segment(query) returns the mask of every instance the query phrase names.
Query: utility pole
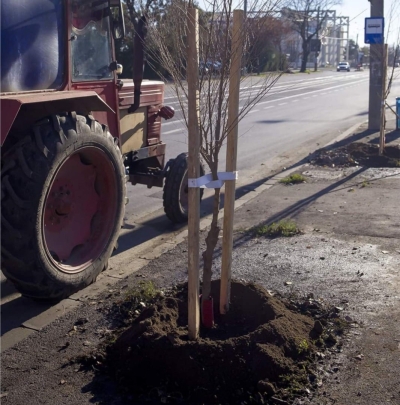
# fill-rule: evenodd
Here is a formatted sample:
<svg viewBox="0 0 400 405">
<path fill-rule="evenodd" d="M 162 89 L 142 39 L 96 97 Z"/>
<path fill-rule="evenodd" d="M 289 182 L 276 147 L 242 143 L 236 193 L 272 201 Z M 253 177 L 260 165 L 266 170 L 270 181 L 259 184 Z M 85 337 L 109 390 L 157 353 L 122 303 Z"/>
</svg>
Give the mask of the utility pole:
<svg viewBox="0 0 400 405">
<path fill-rule="evenodd" d="M 358 41 L 359 34 L 357 34 L 356 39 L 355 50 L 356 48 L 356 66 L 358 69 L 358 65 L 360 65 L 360 55 Z"/>
<path fill-rule="evenodd" d="M 382 44 L 370 44 L 370 69 L 369 92 L 369 99 L 368 128 L 371 130 L 379 130 L 381 123 L 381 116 L 382 98 L 384 82 L 384 74 L 383 70 L 384 64 L 384 40 Z M 371 17 L 384 17 L 384 0 L 369 0 L 371 4 Z"/>
</svg>

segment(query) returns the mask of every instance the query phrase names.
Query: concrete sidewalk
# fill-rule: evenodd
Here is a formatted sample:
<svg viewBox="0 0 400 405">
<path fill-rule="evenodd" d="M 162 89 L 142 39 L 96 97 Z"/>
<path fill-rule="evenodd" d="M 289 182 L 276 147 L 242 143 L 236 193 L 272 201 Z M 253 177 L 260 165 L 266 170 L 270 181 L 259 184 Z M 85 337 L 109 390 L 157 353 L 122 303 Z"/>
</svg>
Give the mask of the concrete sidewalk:
<svg viewBox="0 0 400 405">
<path fill-rule="evenodd" d="M 279 183 L 242 206 L 235 214 L 236 236 L 233 263 L 233 277 L 239 277 L 262 284 L 270 290 L 302 296 L 309 293 L 343 309 L 343 315 L 354 323 L 344 345 L 329 353 L 325 362 L 319 368 L 320 390 L 309 398 L 295 403 L 354 405 L 400 404 L 400 197 L 400 168 L 369 168 L 361 167 L 335 168 L 319 167 L 306 164 L 296 170 L 306 177 L 306 183 L 287 186 Z M 304 234 L 290 238 L 267 239 L 263 237 L 249 238 L 247 230 L 260 225 L 275 222 L 284 219 L 292 219 Z M 368 131 L 367 135 L 364 126 L 339 144 L 349 143 L 354 140 L 375 143 L 379 134 Z M 395 146 L 400 143 L 400 132 L 390 128 L 390 145 Z M 220 266 L 217 259 L 216 270 Z M 284 285 L 289 280 L 290 287 Z"/>
<path fill-rule="evenodd" d="M 320 389 L 296 400 L 292 405 L 308 404 L 319 405 L 355 405 L 400 404 L 400 220 L 399 212 L 400 190 L 400 168 L 367 168 L 362 167 L 334 168 L 312 166 L 303 160 L 292 168 L 306 177 L 306 183 L 289 186 L 278 183 L 285 173 L 266 179 L 263 185 L 248 185 L 250 191 L 239 200 L 235 216 L 235 231 L 232 274 L 234 278 L 256 282 L 269 290 L 295 297 L 310 294 L 328 304 L 337 306 L 352 326 L 344 341 L 328 351 L 318 364 L 316 378 Z M 100 403 L 119 405 L 125 404 L 109 384 L 96 382 L 94 371 L 80 372 L 70 360 L 86 353 L 102 341 L 104 333 L 114 327 L 110 319 L 110 308 L 133 286 L 143 279 L 152 281 L 163 290 L 187 279 L 187 242 L 183 232 L 164 244 L 148 251 L 147 255 L 125 263 L 102 274 L 97 283 L 50 310 L 62 309 L 65 314 L 50 324 L 46 323 L 10 349 L 2 353 L 2 392 L 4 404 L 19 405 L 23 403 L 73 405 Z M 255 237 L 251 230 L 255 227 L 288 218 L 296 222 L 303 233 L 290 238 L 277 238 Z M 348 144 L 363 137 L 361 127 L 338 145 Z M 221 246 L 215 252 L 214 277 L 219 278 Z M 77 319 L 85 319 L 84 328 L 75 334 L 74 327 Z M 391 131 L 394 145 L 400 136 L 398 132 Z M 201 231 L 202 249 L 207 231 Z M 378 134 L 370 134 L 368 142 L 375 140 Z M 68 310 L 67 301 L 74 304 Z"/>
</svg>

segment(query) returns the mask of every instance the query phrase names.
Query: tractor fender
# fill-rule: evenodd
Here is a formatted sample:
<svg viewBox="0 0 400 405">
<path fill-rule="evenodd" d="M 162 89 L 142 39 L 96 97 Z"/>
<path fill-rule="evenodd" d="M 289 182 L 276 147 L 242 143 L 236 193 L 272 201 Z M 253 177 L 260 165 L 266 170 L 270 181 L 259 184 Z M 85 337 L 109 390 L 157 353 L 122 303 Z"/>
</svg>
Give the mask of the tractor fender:
<svg viewBox="0 0 400 405">
<path fill-rule="evenodd" d="M 113 109 L 99 97 L 97 93 L 93 91 L 54 91 L 50 92 L 18 93 L 3 94 L 0 98 L 2 119 L 1 120 L 1 147 L 3 145 L 12 128 L 21 131 L 32 126 L 34 122 L 43 117 L 65 111 L 78 111 L 82 114 L 88 114 L 92 111 L 107 111 L 115 113 Z"/>
</svg>

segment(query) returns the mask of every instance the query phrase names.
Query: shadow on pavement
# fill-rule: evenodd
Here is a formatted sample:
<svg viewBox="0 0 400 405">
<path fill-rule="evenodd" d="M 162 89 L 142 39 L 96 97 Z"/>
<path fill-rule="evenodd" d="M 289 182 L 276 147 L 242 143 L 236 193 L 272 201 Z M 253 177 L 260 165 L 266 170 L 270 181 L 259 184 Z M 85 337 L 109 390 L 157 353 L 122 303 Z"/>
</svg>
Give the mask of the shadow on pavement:
<svg viewBox="0 0 400 405">
<path fill-rule="evenodd" d="M 368 169 L 365 167 L 361 167 L 360 169 L 354 172 L 334 183 L 328 186 L 322 190 L 314 194 L 295 203 L 281 211 L 271 216 L 264 221 L 259 224 L 260 226 L 264 225 L 268 225 L 286 218 L 289 218 L 297 214 L 306 207 L 310 204 L 314 202 L 319 198 L 326 194 L 330 193 L 334 191 L 339 191 L 338 188 L 350 180 L 356 177 Z M 240 246 L 254 236 L 250 233 L 246 233 L 241 236 L 234 239 L 234 248 Z M 220 254 L 218 251 L 218 255 Z"/>
<path fill-rule="evenodd" d="M 118 241 L 118 249 L 115 250 L 113 257 L 150 240 L 162 233 L 168 237 L 168 234 L 179 232 L 186 228 L 186 224 L 172 224 L 170 220 L 163 214 L 152 218 L 147 221 L 141 223 L 140 226 L 135 226 L 129 225 L 126 229 L 130 230 L 121 235 Z M 272 174 L 254 182 L 242 185 L 236 189 L 235 199 L 237 200 L 243 196 L 256 190 L 260 186 L 275 176 L 280 172 L 272 172 Z M 213 196 L 203 198 L 201 205 L 201 213 L 200 217 L 203 218 L 212 213 L 213 200 Z M 294 169 L 309 162 L 312 155 L 309 155 L 284 170 Z M 221 194 L 220 207 L 223 208 L 224 202 L 224 194 L 222 190 Z"/>
<path fill-rule="evenodd" d="M 27 298 L 21 296 L 13 300 L 2 304 L 1 307 L 1 336 L 13 329 L 19 327 L 26 321 L 40 314 L 50 308 L 54 304 L 44 303 L 39 303 Z"/>
<path fill-rule="evenodd" d="M 400 130 L 393 130 L 391 131 L 386 133 L 385 138 L 386 144 L 388 144 L 399 140 L 400 138 Z M 369 141 L 370 144 L 379 144 L 379 137 L 377 137 Z"/>
</svg>

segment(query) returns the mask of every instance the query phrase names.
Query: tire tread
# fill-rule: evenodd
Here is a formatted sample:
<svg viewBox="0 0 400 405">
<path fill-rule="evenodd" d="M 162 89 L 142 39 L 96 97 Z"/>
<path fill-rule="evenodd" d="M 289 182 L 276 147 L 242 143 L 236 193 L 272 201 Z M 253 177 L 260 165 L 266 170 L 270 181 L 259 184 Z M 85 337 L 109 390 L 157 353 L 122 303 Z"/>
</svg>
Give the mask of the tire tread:
<svg viewBox="0 0 400 405">
<path fill-rule="evenodd" d="M 103 269 L 108 258 L 104 256 L 105 261 L 98 270 L 76 279 L 71 285 L 51 277 L 39 263 L 35 236 L 37 208 L 42 194 L 43 181 L 47 178 L 54 157 L 57 153 L 58 148 L 73 144 L 79 136 L 80 128 L 86 125 L 94 129 L 93 133 L 107 140 L 108 147 L 117 151 L 119 161 L 122 168 L 121 177 L 125 178 L 125 170 L 120 150 L 116 145 L 112 136 L 105 128 L 91 117 L 80 116 L 73 112 L 58 115 L 54 115 L 35 124 L 32 129 L 32 134 L 28 139 L 13 146 L 10 150 L 5 152 L 2 161 L 2 182 L 1 186 L 2 196 L 2 247 L 1 251 L 2 265 L 2 270 L 6 277 L 15 284 L 16 288 L 24 295 L 40 300 L 46 300 L 57 301 L 66 297 L 92 283 Z M 123 193 L 121 197 L 123 210 L 126 192 L 124 182 Z"/>
</svg>

